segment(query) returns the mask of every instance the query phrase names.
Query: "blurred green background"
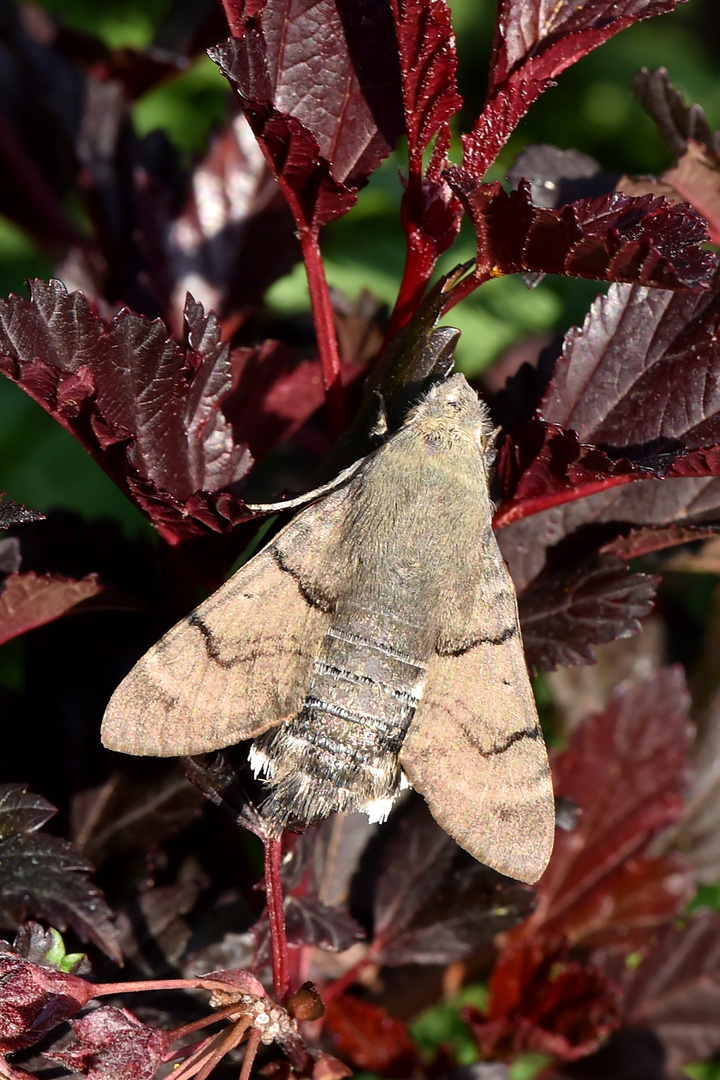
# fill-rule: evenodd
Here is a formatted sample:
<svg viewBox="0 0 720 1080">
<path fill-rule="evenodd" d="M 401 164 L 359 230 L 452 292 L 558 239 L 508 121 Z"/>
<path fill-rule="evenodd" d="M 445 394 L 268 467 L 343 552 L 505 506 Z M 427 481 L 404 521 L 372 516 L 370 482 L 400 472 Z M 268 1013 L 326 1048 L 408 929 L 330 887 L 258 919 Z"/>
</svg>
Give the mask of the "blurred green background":
<svg viewBox="0 0 720 1080">
<path fill-rule="evenodd" d="M 720 28 L 715 0 L 689 0 L 673 13 L 635 25 L 564 73 L 553 88 L 535 105 L 504 152 L 494 175 L 501 175 L 518 152 L 529 143 L 548 142 L 594 155 L 609 172 L 658 173 L 671 161 L 654 127 L 630 93 L 631 76 L 638 67 L 665 66 L 688 100 L 700 102 L 713 126 L 720 125 L 720 81 L 717 77 Z M 0 379 L 0 488 L 16 500 L 44 511 L 59 505 L 92 517 L 110 514 L 132 532 L 146 527 L 138 514 L 77 444 L 14 386 Z M 530 291 L 519 278 L 490 282 L 452 313 L 451 322 L 464 330 L 458 362 L 469 373 L 491 364 L 507 347 L 530 336 L 544 337 L 581 321 L 600 287 L 595 283 L 561 278 L 547 279 Z M 397 216 L 403 158 L 400 149 L 374 176 L 352 212 L 329 229 L 323 243 L 330 283 L 354 297 L 365 287 L 391 306 L 400 278 L 405 250 Z M 202 57 L 181 77 L 170 80 L 138 100 L 134 118 L 140 135 L 162 126 L 186 157 L 202 152 L 211 129 L 223 119 L 227 85 L 211 61 Z M 171 7 L 167 0 L 47 0 L 44 6 L 65 22 L 98 35 L 109 45 L 143 47 L 152 41 L 156 26 Z M 462 118 L 464 130 L 470 126 L 483 101 L 494 18 L 494 0 L 453 0 L 452 7 L 458 39 L 460 87 L 467 106 Z M 27 277 L 49 277 L 53 266 L 19 229 L 0 218 L 0 295 L 24 290 Z M 271 289 L 269 300 L 282 314 L 308 309 L 304 272 L 300 266 Z M 444 262 L 444 269 L 473 255 L 475 239 L 467 229 Z"/>
</svg>

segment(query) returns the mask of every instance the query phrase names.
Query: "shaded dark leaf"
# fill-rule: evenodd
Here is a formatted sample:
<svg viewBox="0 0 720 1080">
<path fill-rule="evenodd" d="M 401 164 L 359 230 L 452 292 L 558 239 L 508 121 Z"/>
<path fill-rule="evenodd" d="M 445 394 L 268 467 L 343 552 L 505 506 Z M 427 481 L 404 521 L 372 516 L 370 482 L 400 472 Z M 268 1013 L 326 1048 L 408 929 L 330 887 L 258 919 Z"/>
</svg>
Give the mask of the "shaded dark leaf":
<svg viewBox="0 0 720 1080">
<path fill-rule="evenodd" d="M 136 609 L 138 605 L 136 601 L 108 590 L 101 584 L 94 574 L 79 581 L 57 576 L 28 573 L 12 573 L 5 579 L 0 596 L 0 644 L 64 616 L 103 610 Z"/>
<path fill-rule="evenodd" d="M 624 1027 L 611 1033 L 606 1043 L 595 1053 L 576 1062 L 566 1064 L 560 1076 L 580 1080 L 667 1080 L 666 1062 L 667 1056 L 663 1043 L 654 1032 L 640 1028 L 628 1028 Z"/>
<path fill-rule="evenodd" d="M 121 960 L 116 934 L 111 922 L 111 912 L 96 887 L 88 882 L 86 876 L 91 866 L 68 842 L 53 836 L 35 833 L 56 810 L 43 799 L 30 793 L 21 785 L 5 785 L 0 790 L 0 907 L 6 913 L 26 909 L 61 929 L 71 926 L 83 940 L 91 939 L 113 959 Z"/>
<path fill-rule="evenodd" d="M 668 926 L 660 931 L 651 950 L 637 967 L 621 969 L 619 964 L 612 964 L 613 973 L 620 979 L 623 993 L 621 1010 L 624 1026 L 650 1029 L 660 1036 L 667 1052 L 669 1071 L 675 1074 L 685 1065 L 703 1059 L 716 1052 L 720 1041 L 720 913 L 701 910 L 683 924 Z"/>
<path fill-rule="evenodd" d="M 447 174 L 450 184 L 462 200 L 478 237 L 478 259 L 475 274 L 480 278 L 529 271 L 659 286 L 669 289 L 708 285 L 717 259 L 699 247 L 707 238 L 705 223 L 697 211 L 685 204 L 675 206 L 651 196 L 634 199 L 619 193 L 573 202 L 558 210 L 532 206 L 528 185 L 523 182 L 517 191 L 506 193 L 499 182 L 483 184 L 461 168 L 452 168 Z"/>
<path fill-rule="evenodd" d="M 231 522 L 246 515 L 239 500 L 226 490 L 245 476 L 252 463 L 247 447 L 237 441 L 232 425 L 224 416 L 221 404 L 234 386 L 228 347 L 221 342 L 216 320 L 190 299 L 186 308 L 187 346 L 182 350 L 159 321 L 151 323 L 125 308 L 109 323 L 95 316 L 82 293 L 69 294 L 58 281 L 47 284 L 35 281 L 30 302 L 16 295 L 0 303 L 0 369 L 37 401 L 87 448 L 116 482 L 141 508 L 171 543 L 184 536 L 227 529 Z"/>
<path fill-rule="evenodd" d="M 393 1018 L 381 1007 L 348 995 L 329 1003 L 326 1011 L 325 1024 L 335 1050 L 358 1068 L 370 1070 L 385 1076 L 400 1080 L 411 1075 L 419 1062 L 419 1054 L 409 1035 L 406 1025 L 401 1021 Z"/>
<path fill-rule="evenodd" d="M 633 92 L 646 111 L 655 122 L 661 135 L 676 158 L 681 158 L 688 148 L 690 139 L 701 146 L 716 159 L 720 158 L 720 135 L 712 132 L 701 107 L 697 104 L 687 105 L 681 94 L 672 84 L 665 68 L 650 70 L 640 67 L 633 79 Z"/>
<path fill-rule="evenodd" d="M 45 515 L 38 511 L 29 509 L 5 497 L 0 496 L 0 529 L 7 529 L 15 525 L 43 520 Z"/>
<path fill-rule="evenodd" d="M 172 1033 L 148 1027 L 126 1010 L 108 1006 L 101 1006 L 82 1018 L 72 1021 L 74 1044 L 65 1049 L 49 1051 L 47 1056 L 93 1080 L 152 1080 L 172 1041 Z"/>
<path fill-rule="evenodd" d="M 208 887 L 209 880 L 192 857 L 188 857 L 181 867 L 178 880 L 169 884 L 144 887 L 117 916 L 117 932 L 125 961 L 144 974 L 154 978 L 167 977 L 177 972 L 180 961 L 184 956 L 192 935 L 191 924 L 184 917 L 193 910 L 202 889 Z"/>
<path fill-rule="evenodd" d="M 594 662 L 597 657 L 592 646 L 628 636 L 641 632 L 640 620 L 652 610 L 658 579 L 649 575 L 630 573 L 626 564 L 614 555 L 592 555 L 579 563 L 558 570 L 546 569 L 518 598 L 526 660 L 533 673 L 554 670 L 558 667 Z"/>
<path fill-rule="evenodd" d="M 652 860 L 644 854 L 651 839 L 683 815 L 682 796 L 688 782 L 687 752 L 694 734 L 687 716 L 689 700 L 681 670 L 672 668 L 659 671 L 652 680 L 618 687 L 605 712 L 589 717 L 575 729 L 568 749 L 556 757 L 553 768 L 555 794 L 573 799 L 581 810 L 576 830 L 557 833 L 551 861 L 537 888 L 537 909 L 514 933 L 529 940 L 539 933 L 549 940 L 563 938 L 586 947 L 598 944 L 621 945 L 626 949 L 647 939 L 656 927 L 680 911 L 691 893 L 691 882 L 683 861 L 674 855 Z"/>
<path fill-rule="evenodd" d="M 540 207 L 557 208 L 584 198 L 597 198 L 614 190 L 617 176 L 603 171 L 596 160 L 576 150 L 563 150 L 548 144 L 528 146 L 515 160 L 508 172 L 508 179 L 514 188 L 518 188 L 523 178 L 530 184 L 530 194 L 533 205 Z"/>
<path fill-rule="evenodd" d="M 489 945 L 499 931 L 515 924 L 531 909 L 534 894 L 528 888 L 497 873 L 468 856 L 435 822 L 424 803 L 418 800 L 403 819 L 384 850 L 384 866 L 375 888 L 373 952 L 383 964 L 391 966 L 407 964 L 447 964 Z"/>
<path fill-rule="evenodd" d="M 202 797 L 189 782 L 178 761 L 162 763 L 161 771 L 154 769 L 150 776 L 144 774 L 138 779 L 124 771 L 115 771 L 103 785 L 78 793 L 73 801 L 73 843 L 98 867 L 115 853 L 135 850 L 149 852 L 194 820 L 202 808 Z"/>
<path fill-rule="evenodd" d="M 519 1052 L 534 1052 L 572 1061 L 594 1051 L 607 1034 L 619 1025 L 619 995 L 616 985 L 597 968 L 589 964 L 569 961 L 561 953 L 546 955 L 541 944 L 525 940 L 516 947 L 504 950 L 494 968 L 489 986 L 488 1006 L 483 1014 L 471 1006 L 463 1009 L 463 1016 L 473 1032 L 483 1056 L 504 1058 Z"/>
<path fill-rule="evenodd" d="M 286 928 L 288 944 L 298 947 L 313 945 L 331 952 L 342 952 L 364 938 L 364 931 L 348 913 L 337 907 L 331 907 L 311 897 L 302 897 L 288 896 L 285 903 Z"/>
<path fill-rule="evenodd" d="M 206 755 L 201 755 L 181 759 L 189 781 L 201 792 L 204 797 L 224 811 L 238 826 L 248 829 L 264 841 L 267 837 L 264 821 L 251 792 L 245 782 L 246 776 L 240 777 L 233 767 L 230 754 L 225 750 Z"/>
<path fill-rule="evenodd" d="M 20 956 L 4 942 L 0 942 L 0 1053 L 12 1052 L 34 1045 L 58 1024 L 72 1016 L 85 1006 L 92 995 L 93 987 L 83 979 L 30 961 Z"/>
<path fill-rule="evenodd" d="M 210 52 L 236 90 L 245 113 L 272 166 L 299 226 L 315 229 L 343 213 L 354 204 L 357 191 L 392 148 L 404 128 L 396 42 L 388 6 L 378 2 L 338 4 L 325 0 L 320 5 L 301 0 L 291 9 L 275 0 L 267 0 L 245 23 L 242 34 Z M 317 80 L 322 71 L 322 86 Z"/>
</svg>

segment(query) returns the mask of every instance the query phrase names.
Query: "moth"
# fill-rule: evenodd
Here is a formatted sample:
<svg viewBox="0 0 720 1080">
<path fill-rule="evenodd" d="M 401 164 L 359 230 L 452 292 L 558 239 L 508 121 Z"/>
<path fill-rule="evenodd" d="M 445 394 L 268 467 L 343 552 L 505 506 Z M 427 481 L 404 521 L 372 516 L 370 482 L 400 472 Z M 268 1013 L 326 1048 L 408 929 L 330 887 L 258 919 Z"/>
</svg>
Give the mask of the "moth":
<svg viewBox="0 0 720 1080">
<path fill-rule="evenodd" d="M 305 499 L 315 499 L 224 585 L 150 649 L 115 691 L 103 719 L 102 738 L 107 748 L 131 754 L 167 756 L 200 754 L 252 738 L 251 765 L 266 778 L 269 795 L 261 810 L 272 832 L 327 816 L 334 811 L 365 811 L 372 820 L 383 820 L 403 786 L 410 785 L 423 795 L 438 823 L 472 856 L 505 874 L 532 884 L 542 873 L 551 854 L 554 832 L 553 794 L 546 753 L 524 659 L 515 592 L 494 535 L 488 482 L 494 451 L 488 412 L 461 374 L 434 385 L 381 447 Z"/>
</svg>

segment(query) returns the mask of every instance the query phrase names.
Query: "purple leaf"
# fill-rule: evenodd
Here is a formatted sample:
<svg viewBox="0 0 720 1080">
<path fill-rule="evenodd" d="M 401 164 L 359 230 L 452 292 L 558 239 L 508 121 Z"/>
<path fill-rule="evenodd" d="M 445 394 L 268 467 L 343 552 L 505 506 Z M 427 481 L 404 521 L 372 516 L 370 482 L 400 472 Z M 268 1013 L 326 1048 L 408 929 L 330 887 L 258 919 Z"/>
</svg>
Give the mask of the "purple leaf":
<svg viewBox="0 0 720 1080">
<path fill-rule="evenodd" d="M 26 1048 L 38 1042 L 57 1025 L 75 1014 L 86 1005 L 92 995 L 93 987 L 83 979 L 30 961 L 19 955 L 4 942 L 0 942 L 0 1053 L 4 1054 Z"/>
<path fill-rule="evenodd" d="M 60 1062 L 91 1080 L 144 1080 L 152 1080 L 166 1055 L 173 1038 L 173 1033 L 146 1026 L 128 1011 L 109 1006 L 101 1006 L 82 1018 L 72 1021 L 74 1040 L 66 1049 L 49 1051 L 47 1056 Z"/>
<path fill-rule="evenodd" d="M 519 606 L 526 660 L 532 673 L 555 670 L 559 666 L 595 663 L 596 655 L 592 646 L 631 636 L 641 631 L 640 621 L 652 608 L 658 579 L 645 574 L 631 574 L 623 560 L 612 555 L 594 556 L 558 571 L 546 570 L 520 595 Z"/>
<path fill-rule="evenodd" d="M 518 188 L 523 178 L 529 182 L 532 204 L 538 207 L 557 208 L 584 198 L 597 198 L 614 190 L 618 177 L 603 171 L 596 160 L 576 150 L 562 150 L 550 144 L 530 145 L 517 157 L 506 176 L 514 188 Z"/>
<path fill-rule="evenodd" d="M 487 105 L 471 133 L 464 137 L 464 165 L 478 178 L 483 175 L 527 110 L 558 74 L 619 32 L 641 19 L 672 11 L 679 0 L 625 0 L 621 3 L 612 3 L 608 0 L 594 0 L 557 4 L 548 9 L 541 0 L 501 0 L 498 10 Z"/>
<path fill-rule="evenodd" d="M 541 571 L 547 560 L 547 548 L 563 542 L 564 558 L 572 557 L 575 536 L 583 555 L 582 530 L 598 529 L 606 549 L 614 537 L 627 535 L 632 525 L 664 529 L 671 525 L 686 527 L 713 527 L 720 523 L 720 477 L 705 477 L 694 479 L 650 479 L 607 490 L 561 505 L 557 505 L 521 520 L 513 521 L 498 532 L 498 539 L 518 591 L 524 589 Z"/>
<path fill-rule="evenodd" d="M 505 878 L 465 855 L 432 818 L 424 803 L 418 801 L 400 823 L 384 850 L 384 868 L 378 879 L 375 892 L 373 953 L 386 965 L 423 964 L 443 965 L 458 960 L 491 943 L 496 933 L 519 921 L 532 905 L 532 892 L 524 886 Z"/>
<path fill-rule="evenodd" d="M 206 310 L 214 310 L 228 337 L 257 309 L 264 291 L 301 258 L 293 218 L 243 114 L 238 114 L 213 138 L 206 156 L 195 165 L 189 179 L 190 191 L 179 213 L 169 203 L 167 191 L 148 179 L 138 204 L 141 217 L 140 239 L 162 311 L 167 313 L 172 331 L 181 336 L 186 292 L 192 293 Z"/>
<path fill-rule="evenodd" d="M 442 176 L 451 135 L 449 120 L 463 105 L 456 87 L 457 58 L 450 11 L 444 0 L 395 0 L 393 5 L 399 49 L 405 119 L 408 137 L 409 171 L 401 206 L 401 218 L 408 242 L 408 262 L 405 279 L 412 279 L 414 307 L 417 303 L 438 257 L 451 246 L 459 230 L 462 213 L 460 203 Z M 423 156 L 434 139 L 435 145 L 425 169 Z M 410 300 L 404 296 L 404 284 L 398 301 L 401 307 Z"/>
<path fill-rule="evenodd" d="M 720 275 L 711 290 L 691 294 L 616 285 L 594 303 L 582 328 L 571 328 L 539 408 L 544 419 L 575 430 L 581 440 L 622 452 L 637 461 L 676 447 L 694 449 L 720 444 Z M 651 407 L 637 408 L 640 400 Z"/>
<path fill-rule="evenodd" d="M 655 928 L 682 910 L 692 890 L 690 876 L 678 856 L 649 859 L 645 851 L 653 837 L 683 816 L 683 795 L 690 779 L 687 754 L 694 732 L 687 714 L 689 699 L 681 670 L 673 668 L 659 671 L 651 681 L 619 686 L 604 713 L 590 716 L 575 729 L 569 747 L 552 762 L 556 795 L 571 798 L 580 808 L 577 828 L 571 832 L 557 831 L 552 859 L 538 886 L 536 912 L 514 933 L 529 939 L 541 932 L 545 939 L 565 938 L 574 944 L 621 946 L 626 952 L 634 942 L 645 942 Z"/>
<path fill-rule="evenodd" d="M 720 136 L 712 132 L 702 109 L 698 104 L 686 105 L 681 93 L 673 86 L 665 67 L 650 71 L 641 67 L 633 77 L 633 92 L 650 117 L 654 120 L 661 135 L 677 160 L 688 150 L 690 140 L 699 145 L 717 160 L 720 155 Z"/>
<path fill-rule="evenodd" d="M 298 226 L 314 229 L 347 211 L 355 203 L 356 193 L 388 153 L 404 129 L 396 40 L 388 7 L 377 0 L 365 5 L 356 0 L 321 0 L 320 4 L 297 0 L 289 7 L 278 0 L 270 0 L 255 6 L 240 35 L 210 52 L 235 88 L 246 115 L 286 195 Z"/>
<path fill-rule="evenodd" d="M 452 168 L 447 174 L 450 184 L 462 200 L 479 238 L 476 277 L 482 280 L 500 275 L 527 271 L 644 284 L 677 289 L 707 285 L 717 260 L 699 247 L 707 238 L 706 225 L 698 212 L 685 204 L 674 206 L 664 200 L 647 196 L 636 199 L 619 193 L 576 201 L 558 210 L 532 206 L 528 185 L 523 182 L 517 191 L 506 193 L 497 181 L 484 185 L 463 168 Z"/>
<path fill-rule="evenodd" d="M 622 990 L 622 1015 L 624 1024 L 629 1027 L 649 1028 L 659 1035 L 668 1053 L 668 1074 L 676 1075 L 685 1065 L 708 1057 L 716 1051 L 720 1040 L 720 914 L 715 911 L 698 911 L 686 922 L 665 927 L 658 934 L 651 950 L 634 969 L 612 964 L 612 975 L 620 978 Z"/>
<path fill-rule="evenodd" d="M 596 447 L 580 441 L 575 432 L 536 418 L 530 421 L 521 421 L 513 428 L 512 435 L 502 442 L 498 463 L 498 471 L 503 487 L 504 499 L 494 518 L 495 528 L 502 528 L 517 519 L 600 491 L 629 483 L 645 475 L 643 469 L 624 459 L 613 460 Z"/>
<path fill-rule="evenodd" d="M 160 321 L 150 322 L 124 308 L 109 323 L 96 316 L 82 293 L 69 294 L 59 282 L 34 282 L 28 301 L 16 295 L 0 303 L 0 369 L 37 401 L 91 452 L 114 480 L 128 493 L 171 543 L 185 536 L 227 530 L 232 522 L 246 515 L 239 500 L 228 490 L 246 475 L 252 463 L 248 448 L 237 440 L 231 423 L 224 416 L 221 405 L 234 386 L 229 348 L 221 342 L 216 320 L 190 299 L 186 309 L 187 343 L 181 349 Z"/>
<path fill-rule="evenodd" d="M 30 572 L 10 574 L 5 580 L 0 595 L 0 644 L 64 616 L 100 610 L 137 609 L 137 603 L 105 589 L 94 574 L 79 580 L 50 575 L 40 575 Z"/>
<path fill-rule="evenodd" d="M 85 940 L 91 939 L 113 959 L 119 962 L 121 957 L 116 934 L 111 922 L 111 912 L 96 887 L 89 883 L 86 876 L 91 866 L 68 842 L 47 834 L 38 835 L 36 831 L 55 813 L 55 809 L 43 799 L 31 793 L 22 785 L 6 785 L 0 788 L 0 907 L 6 911 L 25 908 L 63 930 L 69 925 Z"/>
</svg>

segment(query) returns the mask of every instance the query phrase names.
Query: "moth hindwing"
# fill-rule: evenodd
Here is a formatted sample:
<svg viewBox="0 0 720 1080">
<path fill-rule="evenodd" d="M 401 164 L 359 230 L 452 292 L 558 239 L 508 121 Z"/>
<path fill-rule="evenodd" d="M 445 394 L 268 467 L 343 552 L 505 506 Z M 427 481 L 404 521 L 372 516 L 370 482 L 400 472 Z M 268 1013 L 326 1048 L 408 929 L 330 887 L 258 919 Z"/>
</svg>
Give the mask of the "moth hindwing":
<svg viewBox="0 0 720 1080">
<path fill-rule="evenodd" d="M 425 798 L 438 823 L 473 856 L 504 873 L 532 883 L 542 874 L 553 846 L 554 810 L 548 764 L 523 654 L 514 589 L 491 528 L 492 510 L 488 487 L 490 427 L 484 406 L 460 374 L 432 388 L 388 442 L 342 477 L 339 486 L 303 510 L 270 543 L 203 604 L 162 638 L 137 664 L 113 695 L 103 721 L 103 742 L 115 751 L 166 756 L 204 752 L 252 738 L 251 762 L 266 776 L 270 794 L 262 810 L 273 831 L 343 810 L 362 810 L 381 821 L 404 784 L 411 783 Z"/>
</svg>

